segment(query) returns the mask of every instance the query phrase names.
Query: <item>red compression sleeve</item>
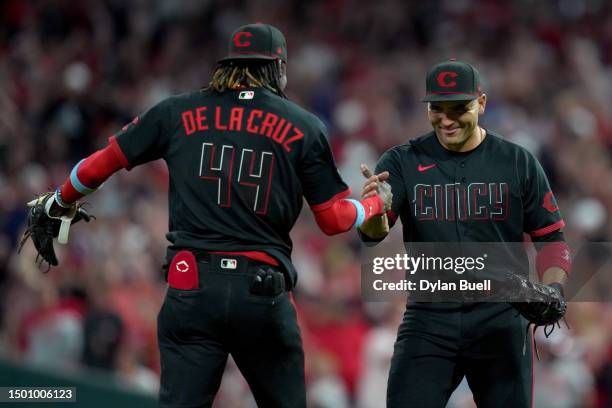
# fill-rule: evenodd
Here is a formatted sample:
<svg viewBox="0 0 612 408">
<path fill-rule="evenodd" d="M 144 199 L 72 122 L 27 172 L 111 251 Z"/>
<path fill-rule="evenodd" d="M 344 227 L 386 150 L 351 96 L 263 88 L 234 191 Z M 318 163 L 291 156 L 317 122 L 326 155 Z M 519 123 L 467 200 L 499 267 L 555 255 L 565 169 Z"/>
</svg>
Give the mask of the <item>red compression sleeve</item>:
<svg viewBox="0 0 612 408">
<path fill-rule="evenodd" d="M 76 173 L 79 182 L 90 189 L 94 189 L 98 187 L 115 172 L 124 167 L 124 163 L 111 145 L 94 153 L 79 163 Z M 85 195 L 77 190 L 73 184 L 70 175 L 61 187 L 60 193 L 63 201 L 67 203 L 72 203 Z"/>
<path fill-rule="evenodd" d="M 571 260 L 569 248 L 565 242 L 551 242 L 542 247 L 538 252 L 536 258 L 536 270 L 541 281 L 545 272 L 545 271 L 551 267 L 558 267 L 565 271 L 569 276 L 571 269 Z"/>
<path fill-rule="evenodd" d="M 356 204 L 352 200 L 342 199 L 337 201 L 331 206 L 323 210 L 314 212 L 316 222 L 322 231 L 328 235 L 335 235 L 347 231 L 353 227 L 358 219 L 360 210 L 355 206 L 358 204 L 362 205 L 362 209 L 364 217 L 361 222 L 365 221 L 374 216 L 383 214 L 383 203 L 379 196 L 375 195 L 361 201 Z"/>
</svg>

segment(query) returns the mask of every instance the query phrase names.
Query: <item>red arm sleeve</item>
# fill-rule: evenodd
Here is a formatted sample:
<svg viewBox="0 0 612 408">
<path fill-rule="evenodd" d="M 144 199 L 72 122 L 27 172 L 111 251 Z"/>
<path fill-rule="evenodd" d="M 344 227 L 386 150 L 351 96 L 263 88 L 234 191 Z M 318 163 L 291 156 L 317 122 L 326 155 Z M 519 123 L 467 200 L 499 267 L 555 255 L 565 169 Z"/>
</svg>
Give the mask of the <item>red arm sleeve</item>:
<svg viewBox="0 0 612 408">
<path fill-rule="evenodd" d="M 63 184 L 60 189 L 60 193 L 62 200 L 66 203 L 72 203 L 87 194 L 82 187 L 92 190 L 98 187 L 113 174 L 120 169 L 125 167 L 125 161 L 117 151 L 117 147 L 112 142 L 106 148 L 99 150 L 77 164 L 70 175 Z"/>
<path fill-rule="evenodd" d="M 558 267 L 565 271 L 569 277 L 571 270 L 572 263 L 568 245 L 564 242 L 549 242 L 538 250 L 536 258 L 536 270 L 541 281 L 544 274 L 549 267 Z"/>
<path fill-rule="evenodd" d="M 347 231 L 358 224 L 360 224 L 373 216 L 380 215 L 383 213 L 383 203 L 379 196 L 373 196 L 361 201 L 342 199 L 335 201 L 331 206 L 319 211 L 314 211 L 315 219 L 318 225 L 323 232 L 328 235 L 335 235 Z"/>
</svg>

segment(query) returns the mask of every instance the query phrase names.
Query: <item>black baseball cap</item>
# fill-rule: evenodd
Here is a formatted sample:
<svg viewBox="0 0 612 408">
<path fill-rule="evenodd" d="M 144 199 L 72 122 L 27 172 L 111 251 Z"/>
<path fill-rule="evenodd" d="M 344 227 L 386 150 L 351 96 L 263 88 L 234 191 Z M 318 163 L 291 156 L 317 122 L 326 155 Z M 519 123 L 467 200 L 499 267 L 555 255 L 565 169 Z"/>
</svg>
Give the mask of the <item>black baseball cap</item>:
<svg viewBox="0 0 612 408">
<path fill-rule="evenodd" d="M 426 95 L 422 100 L 423 102 L 456 101 L 473 100 L 479 97 L 481 93 L 480 82 L 480 75 L 477 69 L 468 63 L 450 59 L 451 60 L 437 64 L 430 69 L 427 75 L 426 82 Z"/>
<path fill-rule="evenodd" d="M 287 63 L 287 50 L 285 38 L 281 31 L 271 25 L 259 23 L 242 26 L 233 32 L 229 41 L 229 49 L 228 56 L 217 61 L 222 62 L 240 60 L 270 60 L 279 59 Z"/>
</svg>

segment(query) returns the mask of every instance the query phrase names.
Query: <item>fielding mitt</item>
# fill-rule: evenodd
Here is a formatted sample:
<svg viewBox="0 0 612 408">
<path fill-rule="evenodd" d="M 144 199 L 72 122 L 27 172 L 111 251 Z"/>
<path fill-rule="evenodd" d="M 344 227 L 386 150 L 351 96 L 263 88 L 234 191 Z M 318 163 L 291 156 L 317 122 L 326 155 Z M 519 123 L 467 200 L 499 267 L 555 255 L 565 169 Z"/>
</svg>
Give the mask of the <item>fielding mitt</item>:
<svg viewBox="0 0 612 408">
<path fill-rule="evenodd" d="M 559 321 L 564 318 L 567 309 L 567 305 L 560 290 L 555 287 L 531 282 L 526 278 L 513 273 L 508 273 L 508 278 L 513 284 L 513 289 L 517 290 L 516 298 L 520 301 L 510 303 L 517 311 L 521 315 L 528 321 L 523 348 L 523 356 L 526 351 L 529 329 L 533 324 L 535 327 L 534 332 L 540 326 L 544 326 L 544 333 L 547 338 L 550 336 L 556 327 L 560 327 Z M 539 352 L 534 338 L 534 346 L 537 357 L 539 361 Z"/>
<path fill-rule="evenodd" d="M 81 220 L 88 222 L 96 217 L 91 215 L 83 208 L 81 203 L 77 202 L 67 206 L 61 206 L 56 200 L 54 192 L 48 192 L 27 203 L 29 210 L 27 218 L 27 227 L 23 235 L 19 245 L 18 252 L 20 252 L 28 238 L 31 238 L 37 253 L 36 262 L 40 268 L 43 262 L 47 262 L 49 266 L 47 271 L 53 266 L 59 265 L 53 245 L 53 239 L 57 238 L 59 243 L 66 244 L 68 240 L 69 229 L 71 225 Z"/>
<path fill-rule="evenodd" d="M 518 290 L 516 298 L 520 301 L 510 303 L 523 317 L 536 326 L 545 326 L 558 324 L 559 320 L 563 318 L 566 312 L 567 305 L 560 291 L 554 287 L 537 283 L 530 282 L 527 278 L 514 274 L 510 273 L 509 277 L 515 284 L 514 288 Z"/>
</svg>

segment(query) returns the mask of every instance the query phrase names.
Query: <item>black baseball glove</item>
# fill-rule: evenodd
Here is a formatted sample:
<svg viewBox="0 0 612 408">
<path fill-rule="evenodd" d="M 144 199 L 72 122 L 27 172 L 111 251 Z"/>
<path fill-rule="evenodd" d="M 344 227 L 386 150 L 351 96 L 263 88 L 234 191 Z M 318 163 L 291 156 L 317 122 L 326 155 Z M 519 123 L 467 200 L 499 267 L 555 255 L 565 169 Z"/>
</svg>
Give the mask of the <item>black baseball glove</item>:
<svg viewBox="0 0 612 408">
<path fill-rule="evenodd" d="M 67 207 L 61 207 L 55 200 L 55 193 L 48 192 L 27 203 L 29 210 L 27 218 L 27 227 L 23 235 L 19 245 L 18 252 L 20 252 L 28 238 L 31 238 L 37 252 L 36 263 L 40 267 L 43 262 L 47 262 L 49 266 L 47 271 L 53 266 L 59 265 L 53 245 L 53 239 L 57 238 L 60 243 L 67 244 L 69 229 L 71 225 L 81 220 L 88 222 L 95 218 L 86 211 L 79 202 L 74 203 Z"/>
<path fill-rule="evenodd" d="M 567 305 L 560 291 L 556 287 L 531 282 L 526 278 L 515 274 L 509 273 L 507 277 L 514 282 L 513 289 L 517 290 L 516 297 L 519 301 L 510 303 L 523 317 L 536 326 L 547 326 L 557 324 L 565 315 L 567 309 Z"/>
</svg>

